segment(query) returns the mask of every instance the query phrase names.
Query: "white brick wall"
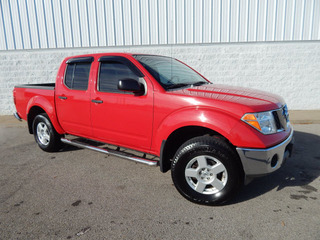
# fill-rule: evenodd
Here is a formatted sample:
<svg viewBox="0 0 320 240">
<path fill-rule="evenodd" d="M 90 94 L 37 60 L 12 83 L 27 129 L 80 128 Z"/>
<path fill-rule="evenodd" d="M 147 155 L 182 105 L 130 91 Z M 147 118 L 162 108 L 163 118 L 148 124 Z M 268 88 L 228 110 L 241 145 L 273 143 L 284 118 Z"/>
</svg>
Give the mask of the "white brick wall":
<svg viewBox="0 0 320 240">
<path fill-rule="evenodd" d="M 0 51 L 0 115 L 12 114 L 15 110 L 12 98 L 12 89 L 16 84 L 54 82 L 57 70 L 64 57 L 79 54 L 102 52 L 122 52 L 145 53 L 172 56 L 185 62 L 197 70 L 213 82 L 255 88 L 275 93 L 281 95 L 287 102 L 289 109 L 293 110 L 320 109 L 320 41 L 311 42 L 253 43 L 193 45 L 154 46 L 120 47 L 96 48 L 29 50 L 13 51 Z"/>
</svg>

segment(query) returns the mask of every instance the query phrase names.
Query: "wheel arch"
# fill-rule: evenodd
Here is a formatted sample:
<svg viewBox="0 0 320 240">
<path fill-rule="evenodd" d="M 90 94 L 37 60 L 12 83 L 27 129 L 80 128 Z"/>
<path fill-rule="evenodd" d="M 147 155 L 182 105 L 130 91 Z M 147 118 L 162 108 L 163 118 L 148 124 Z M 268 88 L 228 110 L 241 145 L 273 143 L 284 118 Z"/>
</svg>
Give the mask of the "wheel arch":
<svg viewBox="0 0 320 240">
<path fill-rule="evenodd" d="M 160 161 L 159 163 L 160 167 L 160 171 L 164 173 L 171 169 L 171 160 L 174 156 L 176 152 L 183 143 L 192 138 L 202 136 L 208 135 L 209 136 L 214 136 L 222 139 L 228 143 L 234 148 L 234 147 L 229 141 L 229 140 L 218 132 L 206 127 L 189 125 L 191 126 L 187 126 L 181 127 L 177 129 L 170 134 L 167 139 L 162 141 L 160 155 Z"/>
<path fill-rule="evenodd" d="M 32 127 L 34 119 L 37 115 L 38 115 L 42 113 L 46 113 L 45 110 L 38 106 L 35 106 L 31 107 L 27 115 L 27 120 L 29 133 L 32 134 L 33 134 L 33 125 Z"/>
<path fill-rule="evenodd" d="M 50 102 L 49 100 L 44 97 L 39 96 L 35 96 L 28 102 L 27 109 L 27 120 L 28 124 L 29 132 L 31 135 L 33 133 L 32 124 L 34 119 L 38 114 L 42 113 L 46 113 L 48 116 L 53 126 L 58 133 L 61 134 L 65 133 L 65 132 L 62 128 L 59 123 L 56 115 L 54 102 Z"/>
</svg>

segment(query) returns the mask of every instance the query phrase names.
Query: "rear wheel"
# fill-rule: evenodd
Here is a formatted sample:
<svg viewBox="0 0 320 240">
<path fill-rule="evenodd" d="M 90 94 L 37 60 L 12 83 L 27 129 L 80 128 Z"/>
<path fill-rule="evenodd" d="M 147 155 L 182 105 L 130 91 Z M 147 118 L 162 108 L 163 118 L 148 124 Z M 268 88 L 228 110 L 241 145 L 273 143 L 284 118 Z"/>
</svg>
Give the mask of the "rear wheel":
<svg viewBox="0 0 320 240">
<path fill-rule="evenodd" d="M 172 163 L 172 179 L 178 191 L 187 199 L 200 204 L 213 205 L 220 205 L 231 199 L 240 189 L 243 184 L 243 171 L 238 157 L 227 143 L 221 139 L 207 136 L 205 137 L 197 137 L 190 140 L 183 144 L 178 150 Z"/>
<path fill-rule="evenodd" d="M 57 133 L 49 119 L 48 115 L 45 113 L 41 113 L 34 118 L 33 125 L 33 131 L 35 139 L 40 148 L 45 151 L 50 152 L 54 152 L 59 150 L 62 146 L 62 144 L 60 140 L 62 136 Z"/>
</svg>

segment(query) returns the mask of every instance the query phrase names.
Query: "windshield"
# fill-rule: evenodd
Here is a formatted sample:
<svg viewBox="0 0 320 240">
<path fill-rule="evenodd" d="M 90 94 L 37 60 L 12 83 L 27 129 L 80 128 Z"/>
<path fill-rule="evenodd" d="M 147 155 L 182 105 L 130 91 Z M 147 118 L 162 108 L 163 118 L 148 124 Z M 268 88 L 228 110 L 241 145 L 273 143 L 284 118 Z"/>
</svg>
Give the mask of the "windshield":
<svg viewBox="0 0 320 240">
<path fill-rule="evenodd" d="M 140 62 L 149 72 L 161 85 L 166 90 L 177 88 L 192 86 L 198 86 L 204 84 L 208 84 L 209 82 L 197 73 L 187 66 L 180 62 L 172 58 L 160 56 L 144 55 L 134 55 L 134 58 Z"/>
</svg>

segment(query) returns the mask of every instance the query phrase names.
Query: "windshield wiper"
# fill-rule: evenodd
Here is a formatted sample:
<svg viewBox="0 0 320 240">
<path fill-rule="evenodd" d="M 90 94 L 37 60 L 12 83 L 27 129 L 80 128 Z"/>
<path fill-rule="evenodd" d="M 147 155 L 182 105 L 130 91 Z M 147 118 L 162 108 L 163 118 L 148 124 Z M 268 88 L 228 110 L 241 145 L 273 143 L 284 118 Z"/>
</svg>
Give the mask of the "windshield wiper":
<svg viewBox="0 0 320 240">
<path fill-rule="evenodd" d="M 190 84 L 184 83 L 177 83 L 179 84 L 174 84 L 167 86 L 166 85 L 166 89 L 171 89 L 180 88 L 188 86 L 190 86 Z"/>
<path fill-rule="evenodd" d="M 189 86 L 193 87 L 194 86 L 200 86 L 205 84 L 209 84 L 209 82 L 201 81 L 197 82 L 196 82 L 192 84 L 188 83 L 182 83 L 172 84 L 166 87 L 166 89 L 172 89 L 185 87 Z"/>
<path fill-rule="evenodd" d="M 206 84 L 210 84 L 208 82 L 202 81 L 198 81 L 200 82 L 196 82 L 191 85 L 194 86 L 200 86 Z"/>
</svg>

